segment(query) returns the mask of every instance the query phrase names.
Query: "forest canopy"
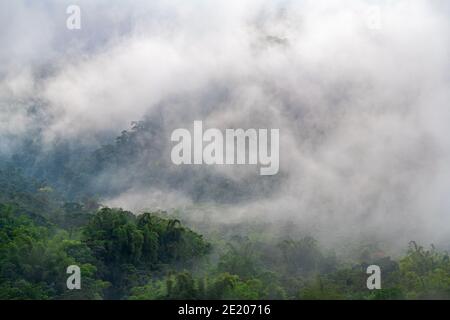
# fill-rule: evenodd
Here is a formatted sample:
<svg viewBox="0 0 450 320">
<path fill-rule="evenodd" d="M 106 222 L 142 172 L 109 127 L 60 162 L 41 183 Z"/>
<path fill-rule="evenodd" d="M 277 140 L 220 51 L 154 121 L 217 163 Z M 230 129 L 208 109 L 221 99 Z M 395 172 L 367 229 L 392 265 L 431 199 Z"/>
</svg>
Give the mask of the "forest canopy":
<svg viewBox="0 0 450 320">
<path fill-rule="evenodd" d="M 2 197 L 0 205 L 0 299 L 409 299 L 450 298 L 450 261 L 447 253 L 432 247 L 427 249 L 411 241 L 405 255 L 394 259 L 383 255 L 376 246 L 364 247 L 355 258 L 346 260 L 322 248 L 314 238 L 307 236 L 297 239 L 290 238 L 278 241 L 255 237 L 259 232 L 257 225 L 248 235 L 227 239 L 217 234 L 207 239 L 167 213 L 159 211 L 136 214 L 128 211 L 100 206 L 91 200 L 84 203 L 64 202 L 50 187 L 24 177 L 20 170 L 0 170 L 0 185 Z M 368 290 L 366 286 L 366 266 L 377 263 L 383 270 L 383 286 L 381 290 Z M 80 290 L 69 290 L 66 286 L 68 265 L 77 265 L 81 268 L 82 286 Z"/>
</svg>

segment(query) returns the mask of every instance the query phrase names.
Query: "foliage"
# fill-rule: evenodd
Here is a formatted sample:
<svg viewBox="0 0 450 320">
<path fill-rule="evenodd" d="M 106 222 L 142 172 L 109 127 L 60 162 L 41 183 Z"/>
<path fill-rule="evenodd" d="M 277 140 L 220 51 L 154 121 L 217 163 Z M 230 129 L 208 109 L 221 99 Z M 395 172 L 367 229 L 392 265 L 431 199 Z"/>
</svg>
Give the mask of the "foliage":
<svg viewBox="0 0 450 320">
<path fill-rule="evenodd" d="M 375 243 L 366 244 L 352 257 L 340 258 L 332 251 L 325 251 L 313 237 L 287 236 L 269 237 L 255 220 L 246 225 L 231 225 L 228 230 L 224 227 L 207 234 L 208 241 L 201 235 L 187 227 L 187 223 L 159 210 L 136 215 L 128 211 L 100 206 L 96 198 L 87 196 L 79 201 L 68 201 L 49 184 L 26 178 L 20 170 L 7 167 L 0 170 L 0 299 L 246 299 L 250 300 L 267 299 L 450 299 L 450 260 L 447 253 L 434 247 L 425 248 L 412 241 L 402 256 L 394 258 L 386 256 Z M 66 284 L 67 277 L 66 268 L 70 265 L 77 265 L 82 269 L 82 290 L 68 290 Z M 382 273 L 382 290 L 368 290 L 366 268 L 372 264 L 380 266 Z M 127 144 L 135 136 L 124 133 L 116 144 Z M 180 210 L 176 216 L 183 216 Z"/>
</svg>

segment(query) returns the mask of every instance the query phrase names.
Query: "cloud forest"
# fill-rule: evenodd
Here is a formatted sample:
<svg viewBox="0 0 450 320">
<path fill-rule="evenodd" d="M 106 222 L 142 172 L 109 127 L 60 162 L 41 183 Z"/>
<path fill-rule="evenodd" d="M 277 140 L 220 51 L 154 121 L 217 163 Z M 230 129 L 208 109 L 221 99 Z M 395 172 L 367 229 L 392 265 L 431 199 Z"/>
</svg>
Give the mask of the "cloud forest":
<svg viewBox="0 0 450 320">
<path fill-rule="evenodd" d="M 0 300 L 332 300 L 450 299 L 450 121 L 450 3 L 444 0 L 350 0 L 346 1 L 316 0 L 181 1 L 55 0 L 32 1 L 21 0 L 0 2 Z M 190 309 L 187 304 L 184 311 L 213 312 L 209 309 Z"/>
</svg>

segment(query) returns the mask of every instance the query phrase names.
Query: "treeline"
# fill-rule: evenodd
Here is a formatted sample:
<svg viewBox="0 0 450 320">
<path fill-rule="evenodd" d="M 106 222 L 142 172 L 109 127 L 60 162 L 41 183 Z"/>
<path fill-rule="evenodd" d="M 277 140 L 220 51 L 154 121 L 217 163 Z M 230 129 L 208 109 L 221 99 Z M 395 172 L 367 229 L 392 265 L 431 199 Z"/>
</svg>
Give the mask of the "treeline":
<svg viewBox="0 0 450 320">
<path fill-rule="evenodd" d="M 99 195 L 110 198 L 118 195 L 133 187 L 142 186 L 164 190 L 178 191 L 184 193 L 196 202 L 234 203 L 270 193 L 280 184 L 283 175 L 267 176 L 262 180 L 256 176 L 247 178 L 241 182 L 225 177 L 210 170 L 199 170 L 190 166 L 175 167 L 170 160 L 170 145 L 166 144 L 174 125 L 161 118 L 155 116 L 142 121 L 133 121 L 130 128 L 124 130 L 114 139 L 105 139 L 103 145 L 90 145 L 86 146 L 62 141 L 55 141 L 50 148 L 38 135 L 32 135 L 23 141 L 21 145 L 10 157 L 5 157 L 16 167 L 21 169 L 26 175 L 45 180 L 62 194 L 69 201 L 78 202 L 93 195 Z M 0 154 L 0 163 L 2 158 Z"/>
<path fill-rule="evenodd" d="M 162 219 L 152 213 L 146 213 L 137 217 L 131 213 L 118 209 L 103 208 L 91 217 L 87 224 L 71 235 L 65 230 L 54 226 L 50 227 L 38 226 L 28 217 L 20 214 L 20 210 L 10 205 L 0 206 L 0 299 L 98 299 L 105 298 L 116 299 L 125 298 L 133 287 L 148 282 L 169 266 L 186 265 L 192 260 L 208 253 L 210 246 L 200 235 L 182 226 L 175 220 Z M 66 286 L 66 268 L 71 265 L 77 265 L 81 268 L 82 282 L 82 290 L 68 290 Z"/>
<path fill-rule="evenodd" d="M 427 250 L 412 241 L 403 257 L 395 259 L 385 256 L 375 245 L 368 247 L 353 259 L 340 259 L 333 251 L 323 250 L 313 237 L 300 237 L 296 239 L 264 238 L 257 226 L 247 228 L 248 232 L 230 238 L 221 233 L 212 233 L 205 239 L 175 218 L 161 212 L 150 212 L 138 215 L 123 210 L 102 207 L 92 198 L 87 198 L 82 202 L 67 202 L 45 183 L 24 179 L 20 172 L 10 169 L 0 171 L 0 299 L 427 299 L 450 299 L 450 261 L 448 254 L 433 247 Z M 366 269 L 369 264 L 379 265 L 382 271 L 382 290 L 368 290 Z M 81 268 L 82 290 L 68 290 L 66 268 L 70 265 L 77 265 Z"/>
</svg>

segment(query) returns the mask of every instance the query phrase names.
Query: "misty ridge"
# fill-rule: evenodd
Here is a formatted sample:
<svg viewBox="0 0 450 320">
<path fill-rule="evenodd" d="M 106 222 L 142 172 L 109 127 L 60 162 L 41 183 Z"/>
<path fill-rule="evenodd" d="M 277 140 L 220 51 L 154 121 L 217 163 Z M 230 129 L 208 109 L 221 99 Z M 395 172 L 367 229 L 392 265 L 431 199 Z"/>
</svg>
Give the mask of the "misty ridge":
<svg viewBox="0 0 450 320">
<path fill-rule="evenodd" d="M 209 222 L 208 229 L 255 220 L 275 234 L 311 234 L 326 245 L 370 239 L 381 242 L 394 252 L 412 240 L 446 246 L 450 232 L 449 198 L 450 180 L 449 84 L 450 56 L 450 7 L 447 1 L 379 1 L 380 28 L 369 28 L 367 12 L 374 4 L 368 1 L 284 1 L 246 1 L 238 4 L 205 2 L 188 5 L 181 1 L 128 2 L 77 1 L 82 9 L 82 29 L 75 31 L 65 29 L 65 2 L 44 1 L 40 4 L 18 1 L 0 4 L 0 159 L 3 164 L 12 163 L 29 175 L 54 187 L 74 202 L 89 194 L 95 194 L 102 204 L 137 211 L 153 208 L 176 212 L 193 225 Z M 278 175 L 260 176 L 252 166 L 177 166 L 172 163 L 170 134 L 177 128 L 189 128 L 199 118 L 206 126 L 224 131 L 229 128 L 280 128 L 280 162 Z"/>
</svg>

